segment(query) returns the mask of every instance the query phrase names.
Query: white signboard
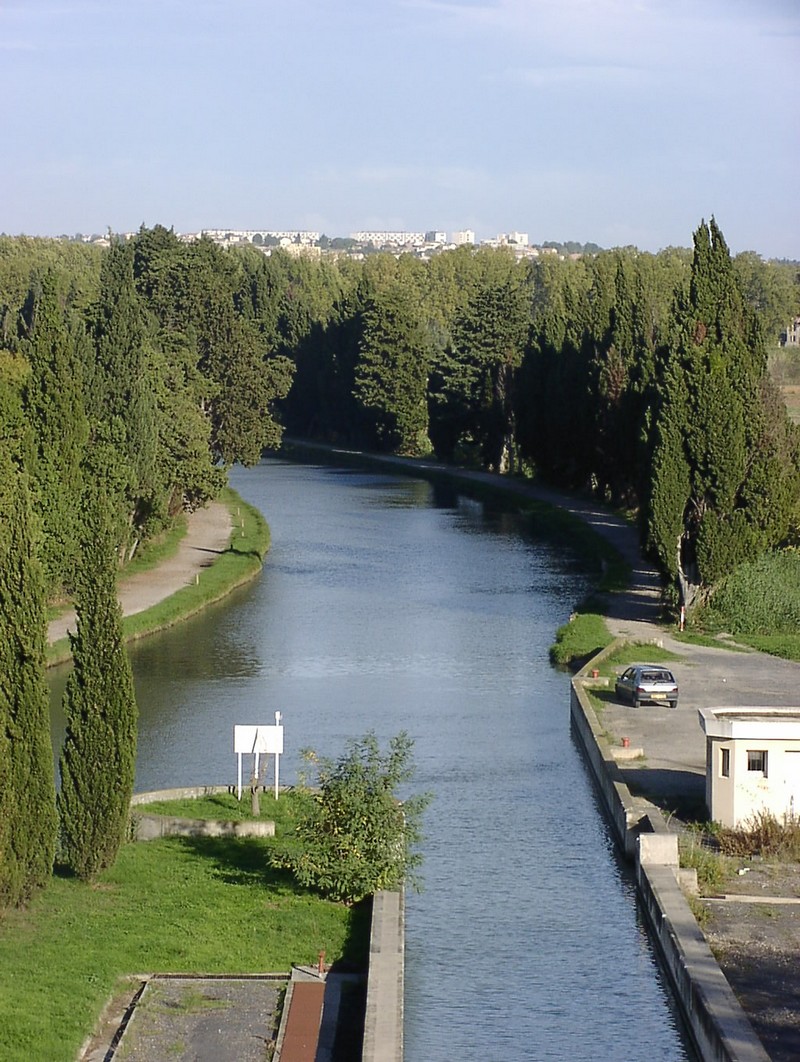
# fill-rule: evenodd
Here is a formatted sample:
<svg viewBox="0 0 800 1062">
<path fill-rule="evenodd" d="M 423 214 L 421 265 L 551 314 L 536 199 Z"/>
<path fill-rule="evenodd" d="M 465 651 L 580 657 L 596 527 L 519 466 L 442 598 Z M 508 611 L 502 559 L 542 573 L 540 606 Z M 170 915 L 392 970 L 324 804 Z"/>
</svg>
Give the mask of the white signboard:
<svg viewBox="0 0 800 1062">
<path fill-rule="evenodd" d="M 283 727 L 281 723 L 281 713 L 275 711 L 276 725 L 234 725 L 234 751 L 237 756 L 237 766 L 238 770 L 237 787 L 238 799 L 241 800 L 242 788 L 242 756 L 246 754 L 255 756 L 253 776 L 257 779 L 259 775 L 259 759 L 261 755 L 275 755 L 275 798 L 278 799 L 279 779 L 279 758 L 284 749 L 283 738 Z"/>
<path fill-rule="evenodd" d="M 235 725 L 234 730 L 234 752 L 238 754 L 283 754 L 283 726 L 279 725 Z"/>
</svg>

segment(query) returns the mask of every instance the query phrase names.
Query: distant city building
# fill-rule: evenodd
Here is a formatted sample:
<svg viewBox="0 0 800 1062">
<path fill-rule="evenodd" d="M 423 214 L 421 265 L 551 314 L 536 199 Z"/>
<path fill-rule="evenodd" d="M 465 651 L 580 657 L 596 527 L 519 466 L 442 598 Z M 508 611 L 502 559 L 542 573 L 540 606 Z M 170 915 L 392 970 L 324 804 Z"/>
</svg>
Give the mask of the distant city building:
<svg viewBox="0 0 800 1062">
<path fill-rule="evenodd" d="M 284 240 L 291 244 L 306 245 L 314 245 L 319 241 L 320 232 L 301 230 L 272 230 L 264 229 L 246 230 L 224 229 L 205 229 L 200 233 L 196 234 L 195 238 L 206 236 L 215 242 L 224 243 L 228 245 L 243 242 L 262 244 L 266 241 L 276 241 L 280 243 Z"/>
<path fill-rule="evenodd" d="M 510 233 L 499 233 L 495 239 L 484 241 L 487 245 L 495 247 L 509 246 L 519 248 L 524 247 L 528 247 L 528 233 L 512 232 Z"/>
<path fill-rule="evenodd" d="M 389 231 L 361 231 L 350 234 L 352 239 L 359 243 L 372 245 L 377 248 L 387 246 L 401 247 L 406 246 L 420 246 L 426 242 L 426 236 L 424 232 Z"/>
<path fill-rule="evenodd" d="M 425 260 L 451 246 L 474 246 L 479 243 L 485 247 L 506 248 L 514 252 L 517 258 L 536 257 L 547 254 L 560 255 L 556 247 L 541 247 L 529 244 L 529 233 L 517 231 L 498 234 L 495 238 L 477 241 L 474 230 L 451 231 L 448 243 L 448 234 L 442 230 L 411 231 L 399 230 L 362 230 L 350 234 L 349 240 L 326 240 L 323 250 L 360 258 L 370 248 L 398 253 L 411 253 Z M 215 228 L 193 233 L 176 234 L 181 241 L 188 242 L 205 237 L 224 247 L 252 244 L 267 255 L 277 246 L 293 254 L 307 252 L 312 254 L 319 250 L 320 232 L 307 230 L 235 229 Z M 800 346 L 800 318 L 796 318 L 784 333 L 781 340 L 784 345 Z M 345 245 L 350 242 L 351 246 L 332 247 L 332 243 Z"/>
</svg>

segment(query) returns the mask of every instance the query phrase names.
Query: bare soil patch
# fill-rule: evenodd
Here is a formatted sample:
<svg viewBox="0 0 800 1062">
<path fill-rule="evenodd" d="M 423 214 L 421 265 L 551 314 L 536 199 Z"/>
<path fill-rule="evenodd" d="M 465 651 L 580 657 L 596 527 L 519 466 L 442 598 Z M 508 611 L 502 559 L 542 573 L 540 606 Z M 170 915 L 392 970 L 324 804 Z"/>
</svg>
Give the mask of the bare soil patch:
<svg viewBox="0 0 800 1062">
<path fill-rule="evenodd" d="M 800 899 L 800 864 L 747 863 L 747 871 L 726 885 L 726 896 L 748 896 L 746 903 L 732 899 L 703 901 L 709 915 L 704 931 L 717 960 L 769 1055 L 776 1062 L 795 1062 L 800 1056 L 800 903 L 790 905 L 770 903 L 770 899 L 776 897 Z"/>
</svg>

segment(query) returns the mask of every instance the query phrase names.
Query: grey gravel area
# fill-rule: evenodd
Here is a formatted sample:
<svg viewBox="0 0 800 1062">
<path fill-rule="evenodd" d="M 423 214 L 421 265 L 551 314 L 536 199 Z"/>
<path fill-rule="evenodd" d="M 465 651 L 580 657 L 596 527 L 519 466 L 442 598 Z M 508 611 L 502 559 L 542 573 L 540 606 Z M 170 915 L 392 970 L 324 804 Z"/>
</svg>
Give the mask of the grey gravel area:
<svg viewBox="0 0 800 1062">
<path fill-rule="evenodd" d="M 270 1058 L 277 1033 L 278 1003 L 285 981 L 254 978 L 201 978 L 159 977 L 149 980 L 135 1008 L 113 1057 L 114 1062 L 264 1062 Z"/>
</svg>

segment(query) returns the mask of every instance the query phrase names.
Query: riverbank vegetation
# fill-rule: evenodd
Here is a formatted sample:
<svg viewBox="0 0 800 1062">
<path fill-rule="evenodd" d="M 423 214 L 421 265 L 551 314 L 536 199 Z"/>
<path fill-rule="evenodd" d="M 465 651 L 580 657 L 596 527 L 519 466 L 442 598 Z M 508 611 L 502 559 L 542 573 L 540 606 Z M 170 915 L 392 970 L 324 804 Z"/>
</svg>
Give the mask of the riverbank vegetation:
<svg viewBox="0 0 800 1062">
<path fill-rule="evenodd" d="M 305 802 L 289 842 L 275 848 L 272 854 L 273 866 L 290 870 L 301 886 L 313 888 L 326 897 L 352 905 L 381 890 L 417 886 L 421 856 L 417 849 L 421 836 L 421 816 L 431 797 L 425 794 L 408 796 L 401 802 L 398 788 L 413 779 L 412 741 L 405 731 L 390 739 L 387 751 L 383 752 L 373 731 L 363 737 L 350 741 L 344 753 L 336 761 L 307 749 L 306 760 L 316 773 L 316 786 L 300 790 Z"/>
<path fill-rule="evenodd" d="M 735 641 L 789 659 L 800 660 L 800 550 L 795 548 L 765 553 L 753 560 L 739 566 L 715 587 L 706 604 L 693 619 L 693 625 L 707 632 L 724 632 L 731 635 Z"/>
<path fill-rule="evenodd" d="M 101 251 L 56 241 L 0 237 L 0 385 L 20 403 L 28 432 L 18 458 L 30 471 L 33 503 L 43 527 L 40 548 L 48 595 L 68 594 L 74 564 L 76 499 L 85 476 L 103 477 L 116 497 L 121 565 L 182 511 L 217 495 L 231 462 L 254 463 L 282 432 L 381 452 L 425 456 L 496 471 L 538 476 L 626 508 L 638 518 L 643 544 L 689 607 L 739 564 L 783 543 L 797 522 L 799 442 L 770 378 L 769 364 L 788 379 L 791 357 L 777 346 L 779 333 L 800 309 L 797 270 L 789 263 L 764 262 L 751 251 L 732 257 L 714 220 L 695 230 L 693 250 L 670 248 L 655 255 L 624 248 L 573 257 L 550 254 L 519 260 L 506 249 L 458 248 L 424 262 L 410 256 L 371 255 L 362 261 L 328 256 L 316 261 L 246 246 L 224 250 L 206 238 L 187 244 L 159 225 Z"/>
<path fill-rule="evenodd" d="M 0 1054 L 5 1062 L 27 1062 L 32 1058 L 72 1062 L 118 981 L 139 971 L 170 970 L 203 974 L 285 972 L 296 962 L 316 963 L 320 951 L 325 951 L 328 962 L 341 961 L 361 967 L 365 963 L 368 934 L 368 910 L 334 903 L 297 886 L 289 873 L 270 867 L 270 849 L 292 825 L 291 795 L 282 795 L 276 806 L 270 795 L 262 797 L 262 813 L 276 820 L 276 838 L 177 838 L 123 845 L 114 867 L 99 874 L 94 887 L 60 874 L 26 908 L 6 912 L 0 925 Z"/>
</svg>

